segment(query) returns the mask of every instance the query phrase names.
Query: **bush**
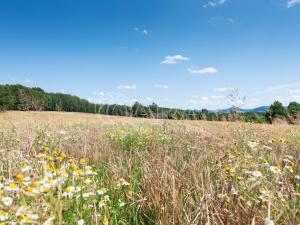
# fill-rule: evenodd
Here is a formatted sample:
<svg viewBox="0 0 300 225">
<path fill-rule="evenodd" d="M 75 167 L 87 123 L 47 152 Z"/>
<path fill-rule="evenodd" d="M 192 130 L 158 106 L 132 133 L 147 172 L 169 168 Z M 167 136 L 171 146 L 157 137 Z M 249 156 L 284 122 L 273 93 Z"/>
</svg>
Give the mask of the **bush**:
<svg viewBox="0 0 300 225">
<path fill-rule="evenodd" d="M 288 106 L 288 111 L 289 115 L 293 117 L 295 119 L 299 116 L 300 112 L 300 104 L 296 102 L 291 102 Z"/>
<path fill-rule="evenodd" d="M 278 118 L 286 117 L 287 115 L 287 111 L 286 109 L 281 102 L 277 101 L 275 101 L 269 108 L 268 113 L 267 111 L 267 116 L 270 122 L 275 118 L 276 118 L 280 117 Z"/>
</svg>

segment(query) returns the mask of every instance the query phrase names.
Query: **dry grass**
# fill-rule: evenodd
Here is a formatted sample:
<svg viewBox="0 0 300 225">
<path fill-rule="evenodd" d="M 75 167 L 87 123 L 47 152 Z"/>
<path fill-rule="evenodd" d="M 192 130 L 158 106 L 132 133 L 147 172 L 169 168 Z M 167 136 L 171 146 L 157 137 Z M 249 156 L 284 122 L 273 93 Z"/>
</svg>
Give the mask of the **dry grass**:
<svg viewBox="0 0 300 225">
<path fill-rule="evenodd" d="M 99 169 L 102 179 L 107 179 L 106 185 L 112 185 L 116 177 L 123 177 L 130 182 L 134 197 L 132 200 L 133 210 L 118 215 L 115 220 L 111 219 L 109 223 L 116 224 L 259 224 L 269 224 L 273 221 L 277 224 L 289 224 L 296 225 L 300 223 L 299 167 L 300 151 L 300 126 L 278 125 L 274 126 L 242 123 L 211 122 L 199 121 L 167 121 L 114 117 L 74 113 L 28 112 L 8 112 L 0 114 L 0 167 L 2 175 L 12 176 L 24 160 L 30 160 L 38 144 L 58 149 L 75 158 L 85 158 Z M 281 174 L 272 173 L 273 166 L 278 166 Z M 92 224 L 101 224 L 92 218 L 85 223 Z M 262 175 L 255 178 L 253 171 L 259 171 Z M 251 148 L 248 144 L 252 141 L 256 142 Z M 292 155 L 291 163 L 286 161 Z M 133 211 L 137 214 L 130 216 Z"/>
</svg>

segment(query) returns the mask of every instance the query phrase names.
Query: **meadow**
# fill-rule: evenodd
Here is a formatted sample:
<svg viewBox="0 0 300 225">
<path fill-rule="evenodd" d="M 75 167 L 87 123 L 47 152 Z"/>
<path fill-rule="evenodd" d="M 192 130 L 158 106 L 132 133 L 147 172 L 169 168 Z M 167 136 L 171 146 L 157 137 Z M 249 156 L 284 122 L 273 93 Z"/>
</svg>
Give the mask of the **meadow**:
<svg viewBox="0 0 300 225">
<path fill-rule="evenodd" d="M 93 114 L 49 112 L 21 112 L 9 111 L 0 113 L 0 225 L 13 224 L 79 224 L 131 224 L 135 225 L 152 224 L 168 225 L 175 224 L 199 225 L 228 224 L 269 224 L 300 225 L 300 126 L 282 124 L 275 125 L 225 122 L 159 120 L 103 116 Z"/>
</svg>

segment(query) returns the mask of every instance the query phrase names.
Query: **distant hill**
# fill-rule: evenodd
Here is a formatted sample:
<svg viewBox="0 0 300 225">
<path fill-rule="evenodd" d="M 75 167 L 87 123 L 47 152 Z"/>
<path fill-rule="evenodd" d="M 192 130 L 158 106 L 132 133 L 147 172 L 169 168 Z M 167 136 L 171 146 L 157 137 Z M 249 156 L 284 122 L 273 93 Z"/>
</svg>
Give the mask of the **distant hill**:
<svg viewBox="0 0 300 225">
<path fill-rule="evenodd" d="M 266 113 L 268 109 L 268 106 L 263 106 L 259 107 L 251 109 L 241 109 L 234 107 L 230 107 L 232 108 L 218 110 L 218 112 L 227 113 L 235 111 L 238 111 L 242 113 Z"/>
</svg>

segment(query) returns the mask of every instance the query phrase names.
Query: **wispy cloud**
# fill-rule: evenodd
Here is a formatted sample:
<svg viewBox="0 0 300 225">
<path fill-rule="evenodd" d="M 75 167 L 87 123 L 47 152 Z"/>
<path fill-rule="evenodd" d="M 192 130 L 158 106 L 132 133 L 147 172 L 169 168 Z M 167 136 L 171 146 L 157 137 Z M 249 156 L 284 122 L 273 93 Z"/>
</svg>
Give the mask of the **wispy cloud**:
<svg viewBox="0 0 300 225">
<path fill-rule="evenodd" d="M 149 35 L 150 33 L 150 31 L 149 30 L 144 28 L 145 29 L 143 29 L 136 27 L 133 29 L 136 33 L 137 32 L 144 35 Z"/>
<path fill-rule="evenodd" d="M 176 64 L 186 61 L 190 60 L 190 58 L 184 56 L 177 54 L 179 55 L 170 56 L 170 55 L 165 57 L 165 59 L 160 63 L 163 64 L 167 64 L 171 65 L 172 64 Z"/>
<path fill-rule="evenodd" d="M 218 73 L 218 69 L 217 69 L 213 67 L 205 67 L 207 68 L 195 69 L 190 69 L 192 68 L 188 69 L 188 70 L 190 74 L 204 74 L 202 75 L 209 74 L 213 74 Z"/>
<path fill-rule="evenodd" d="M 146 101 L 153 101 L 153 98 L 149 97 L 146 97 Z"/>
<path fill-rule="evenodd" d="M 289 103 L 294 101 L 299 102 L 300 100 L 300 95 L 296 94 L 291 94 L 293 95 L 288 95 L 274 96 L 273 98 L 274 102 L 276 100 L 278 100 L 286 104 L 290 104 Z"/>
<path fill-rule="evenodd" d="M 28 78 L 27 77 L 24 81 L 24 83 L 31 84 L 29 83 L 33 83 L 31 82 L 33 81 Z"/>
<path fill-rule="evenodd" d="M 188 107 L 189 108 L 211 108 L 217 108 L 218 104 L 218 101 L 207 96 L 202 96 L 194 95 L 187 101 Z"/>
<path fill-rule="evenodd" d="M 123 85 L 120 85 L 116 88 L 123 90 L 134 90 L 138 87 L 135 85 L 127 85 L 121 84 Z"/>
<path fill-rule="evenodd" d="M 289 8 L 293 7 L 298 4 L 300 4 L 300 0 L 288 0 L 287 3 L 287 8 Z"/>
<path fill-rule="evenodd" d="M 294 87 L 296 87 L 300 86 L 300 83 L 289 83 L 287 84 L 282 84 L 269 87 L 267 90 L 269 92 L 277 91 L 287 89 Z"/>
<path fill-rule="evenodd" d="M 260 102 L 260 99 L 256 98 L 250 98 L 249 101 L 254 102 Z"/>
<path fill-rule="evenodd" d="M 167 89 L 170 87 L 167 85 L 160 84 L 156 84 L 153 86 L 157 88 Z"/>
<path fill-rule="evenodd" d="M 215 88 L 214 91 L 221 92 L 233 91 L 235 89 L 232 87 L 218 87 L 220 88 Z"/>
<path fill-rule="evenodd" d="M 300 89 L 296 89 L 294 90 L 290 90 L 289 93 L 292 94 L 300 94 Z"/>
<path fill-rule="evenodd" d="M 212 95 L 211 98 L 215 100 L 219 99 L 223 99 L 225 97 L 221 95 Z"/>
<path fill-rule="evenodd" d="M 233 18 L 224 16 L 222 15 L 216 15 L 218 16 L 211 17 L 210 20 L 212 22 L 217 23 L 215 22 L 221 23 L 219 22 L 224 23 L 224 22 L 232 24 L 236 22 L 235 21 Z"/>
<path fill-rule="evenodd" d="M 300 101 L 300 95 L 292 95 L 290 96 L 289 97 L 290 101 Z"/>
<path fill-rule="evenodd" d="M 205 5 L 204 3 L 203 8 L 215 7 L 218 6 L 222 5 L 227 1 L 225 0 L 210 0 L 212 1 L 208 1 Z"/>
<path fill-rule="evenodd" d="M 95 91 L 92 93 L 92 97 L 89 97 L 88 100 L 93 103 L 113 104 L 128 105 L 132 105 L 138 99 L 128 97 L 122 93 L 118 92 L 101 92 Z"/>
</svg>

